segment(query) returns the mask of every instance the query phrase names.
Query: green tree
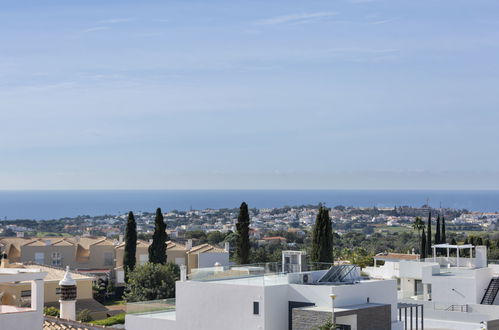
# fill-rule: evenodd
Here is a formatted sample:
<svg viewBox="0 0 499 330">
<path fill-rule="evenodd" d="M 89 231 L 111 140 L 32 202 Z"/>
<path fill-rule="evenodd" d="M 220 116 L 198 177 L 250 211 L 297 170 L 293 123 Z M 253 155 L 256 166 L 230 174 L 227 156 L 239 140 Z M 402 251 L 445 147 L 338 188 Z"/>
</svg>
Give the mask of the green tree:
<svg viewBox="0 0 499 330">
<path fill-rule="evenodd" d="M 418 236 L 420 239 L 420 248 L 421 246 L 421 234 L 420 236 L 421 230 L 423 230 L 425 226 L 423 220 L 422 221 L 421 217 L 417 216 L 414 221 L 412 226 L 414 230 L 415 230 L 418 232 Z"/>
<path fill-rule="evenodd" d="M 125 242 L 123 262 L 125 274 L 125 281 L 127 280 L 128 272 L 133 270 L 136 264 L 136 258 L 137 236 L 136 223 L 133 212 L 131 210 L 128 215 L 128 218 L 125 231 Z"/>
<path fill-rule="evenodd" d="M 238 218 L 238 221 L 236 225 L 237 231 L 236 254 L 236 259 L 239 264 L 248 264 L 250 259 L 250 252 L 249 229 L 250 220 L 247 203 L 243 202 L 240 207 Z"/>
<path fill-rule="evenodd" d="M 180 269 L 178 265 L 171 263 L 165 264 L 153 263 L 149 262 L 142 265 L 138 265 L 129 275 L 129 279 L 126 285 L 124 297 L 127 302 L 145 301 L 152 300 L 171 298 L 175 296 L 175 283 L 179 278 Z"/>
<path fill-rule="evenodd" d="M 436 225 L 435 240 L 435 244 L 439 244 L 441 243 L 440 230 L 440 215 L 438 215 L 436 221 Z"/>
<path fill-rule="evenodd" d="M 168 236 L 166 232 L 166 227 L 161 209 L 157 208 L 156 212 L 155 223 L 155 230 L 153 236 L 153 240 L 148 250 L 149 252 L 149 261 L 152 263 L 165 264 L 167 260 L 166 251 L 166 243 L 168 239 Z"/>
<path fill-rule="evenodd" d="M 421 238 L 420 240 L 421 244 L 420 259 L 426 259 L 427 257 L 427 248 L 426 239 L 425 230 L 423 226 Z"/>
<path fill-rule="evenodd" d="M 441 243 L 447 243 L 446 231 L 445 220 L 443 215 L 442 214 L 442 218 L 441 220 L 442 224 L 441 237 Z"/>
<path fill-rule="evenodd" d="M 432 240 L 431 225 L 432 227 L 431 218 L 431 210 L 430 210 L 428 218 L 427 227 L 427 234 L 426 245 L 427 245 L 425 254 L 427 255 L 431 254 L 432 248 Z"/>
<path fill-rule="evenodd" d="M 76 317 L 78 321 L 83 322 L 89 322 L 93 320 L 91 315 L 91 311 L 88 309 L 83 309 L 78 313 Z"/>
<path fill-rule="evenodd" d="M 327 208 L 321 206 L 317 215 L 312 237 L 312 242 L 311 261 L 316 262 L 333 263 L 334 260 L 333 255 L 333 235 L 331 219 L 329 217 L 329 213 Z"/>
</svg>

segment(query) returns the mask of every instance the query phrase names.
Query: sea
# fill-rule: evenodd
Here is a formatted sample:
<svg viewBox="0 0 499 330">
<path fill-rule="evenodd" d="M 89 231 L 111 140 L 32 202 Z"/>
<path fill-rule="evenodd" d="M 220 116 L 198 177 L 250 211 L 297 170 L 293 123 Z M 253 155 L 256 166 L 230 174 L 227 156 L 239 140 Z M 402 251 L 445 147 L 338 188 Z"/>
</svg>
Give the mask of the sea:
<svg viewBox="0 0 499 330">
<path fill-rule="evenodd" d="M 314 205 L 321 203 L 329 207 L 333 207 L 338 205 L 360 207 L 382 207 L 405 206 L 420 207 L 428 202 L 431 206 L 487 212 L 499 211 L 499 190 L 30 190 L 16 191 L 0 190 L 0 220 L 30 219 L 43 220 L 80 216 L 117 215 L 130 211 L 139 212 L 153 212 L 160 206 L 164 212 L 174 210 L 236 208 L 244 201 L 252 208 L 273 208 L 287 206 Z"/>
</svg>

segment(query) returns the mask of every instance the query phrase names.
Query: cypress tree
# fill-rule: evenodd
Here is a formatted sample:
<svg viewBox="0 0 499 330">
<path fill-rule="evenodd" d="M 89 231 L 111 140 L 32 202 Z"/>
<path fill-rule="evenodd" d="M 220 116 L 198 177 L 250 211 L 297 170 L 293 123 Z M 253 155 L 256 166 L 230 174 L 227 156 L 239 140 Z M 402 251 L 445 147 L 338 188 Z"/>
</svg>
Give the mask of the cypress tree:
<svg viewBox="0 0 499 330">
<path fill-rule="evenodd" d="M 430 255 L 432 250 L 432 243 L 431 224 L 431 210 L 430 210 L 428 218 L 427 229 L 427 244 L 426 255 Z"/>
<path fill-rule="evenodd" d="M 441 243 L 440 228 L 440 215 L 437 216 L 436 225 L 435 242 L 434 240 L 435 244 L 439 244 Z"/>
<path fill-rule="evenodd" d="M 123 263 L 125 274 L 125 280 L 128 281 L 128 272 L 133 270 L 135 268 L 136 260 L 137 235 L 136 224 L 134 217 L 133 212 L 129 211 L 128 218 L 125 231 L 125 243 L 124 252 Z"/>
<path fill-rule="evenodd" d="M 441 243 L 447 243 L 446 233 L 445 220 L 443 215 L 442 217 L 442 221 L 441 219 L 442 224 L 441 237 Z"/>
<path fill-rule="evenodd" d="M 327 208 L 321 206 L 318 213 L 313 231 L 312 244 L 312 249 L 311 258 L 313 262 L 333 263 L 333 236 L 331 219 L 329 217 L 329 213 Z"/>
<path fill-rule="evenodd" d="M 161 264 L 165 264 L 167 260 L 166 251 L 166 243 L 168 239 L 168 236 L 166 232 L 166 227 L 161 209 L 157 208 L 156 212 L 155 223 L 155 230 L 153 234 L 153 240 L 148 250 L 149 252 L 149 261 L 152 263 Z"/>
<path fill-rule="evenodd" d="M 250 247 L 249 236 L 249 228 L 250 220 L 247 203 L 243 202 L 240 207 L 237 225 L 236 223 L 237 234 L 236 249 L 235 253 L 236 255 L 236 259 L 239 264 L 248 264 L 249 262 Z"/>
<path fill-rule="evenodd" d="M 425 230 L 423 227 L 422 231 L 421 240 L 420 259 L 426 259 L 427 257 L 426 248 L 427 250 L 426 241 L 426 237 Z"/>
</svg>

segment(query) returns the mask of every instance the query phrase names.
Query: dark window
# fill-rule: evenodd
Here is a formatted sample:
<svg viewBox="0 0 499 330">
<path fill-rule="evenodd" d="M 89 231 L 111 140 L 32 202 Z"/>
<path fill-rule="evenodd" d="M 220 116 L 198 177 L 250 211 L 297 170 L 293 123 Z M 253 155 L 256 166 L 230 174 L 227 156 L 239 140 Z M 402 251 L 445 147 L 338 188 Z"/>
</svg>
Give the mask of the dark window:
<svg viewBox="0 0 499 330">
<path fill-rule="evenodd" d="M 57 288 L 56 289 L 56 294 L 59 294 L 57 295 L 61 294 L 61 288 L 59 287 Z"/>
<path fill-rule="evenodd" d="M 31 290 L 24 290 L 22 291 L 21 292 L 21 297 L 31 297 Z"/>
<path fill-rule="evenodd" d="M 259 315 L 259 302 L 253 302 L 253 314 L 255 315 Z"/>
</svg>

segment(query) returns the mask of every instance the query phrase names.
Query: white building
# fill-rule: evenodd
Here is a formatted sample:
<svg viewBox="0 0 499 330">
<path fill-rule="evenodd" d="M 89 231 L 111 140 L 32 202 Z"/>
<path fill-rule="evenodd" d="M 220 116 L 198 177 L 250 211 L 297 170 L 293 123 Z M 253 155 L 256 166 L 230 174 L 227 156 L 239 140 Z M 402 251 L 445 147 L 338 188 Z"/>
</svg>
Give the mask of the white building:
<svg viewBox="0 0 499 330">
<path fill-rule="evenodd" d="M 403 329 L 403 324 L 398 321 L 396 280 L 365 280 L 360 278 L 359 268 L 351 265 L 336 266 L 328 270 L 302 271 L 291 273 L 280 272 L 274 264 L 252 266 L 215 267 L 198 271 L 193 279 L 176 282 L 176 309 L 171 308 L 172 302 L 163 302 L 166 307 L 161 313 L 157 311 L 162 302 L 146 302 L 127 305 L 126 329 L 131 330 L 147 329 L 152 330 L 185 330 L 198 329 L 209 330 L 260 329 L 265 330 L 310 329 L 322 324 L 331 317 L 334 305 L 336 323 L 349 326 L 353 329 Z"/>
<path fill-rule="evenodd" d="M 2 305 L 2 293 L 0 289 L 0 329 L 17 330 L 33 329 L 34 330 L 41 330 L 43 326 L 44 287 L 44 277 L 48 274 L 37 269 L 14 268 L 0 268 L 0 284 L 5 283 L 16 283 L 26 281 L 31 281 L 31 300 L 30 307 L 21 307 L 10 305 Z"/>
<path fill-rule="evenodd" d="M 425 321 L 434 324 L 451 321 L 461 323 L 454 325 L 444 325 L 449 329 L 474 329 L 479 327 L 481 323 L 487 325 L 487 329 L 499 329 L 499 299 L 498 295 L 499 287 L 499 265 L 487 265 L 487 250 L 485 246 L 459 245 L 440 244 L 433 246 L 433 256 L 422 260 L 389 260 L 381 267 L 368 267 L 363 270 L 373 278 L 390 279 L 396 278 L 399 282 L 399 289 L 398 296 L 400 302 L 412 302 L 416 301 L 424 305 Z M 436 253 L 442 252 L 440 256 Z M 467 256 L 463 257 L 466 251 Z"/>
</svg>

